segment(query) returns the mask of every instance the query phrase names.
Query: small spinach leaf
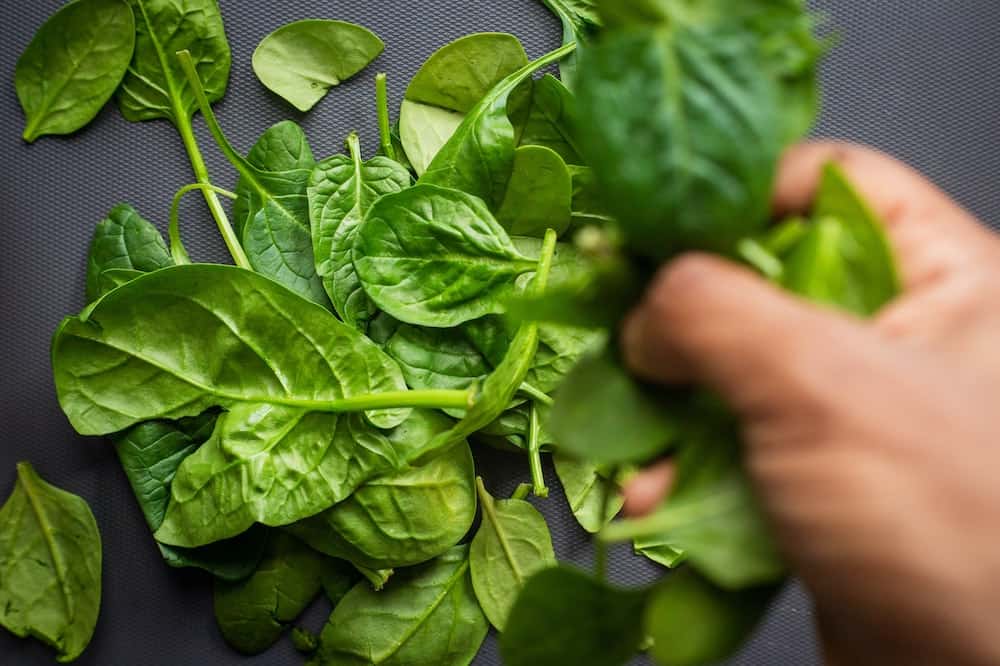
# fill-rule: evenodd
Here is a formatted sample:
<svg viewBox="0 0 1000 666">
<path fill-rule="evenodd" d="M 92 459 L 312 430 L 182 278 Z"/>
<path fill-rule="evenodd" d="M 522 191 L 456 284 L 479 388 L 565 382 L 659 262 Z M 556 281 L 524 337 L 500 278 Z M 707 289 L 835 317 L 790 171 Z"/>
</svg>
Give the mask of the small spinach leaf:
<svg viewBox="0 0 1000 666">
<path fill-rule="evenodd" d="M 573 187 L 570 174 L 564 161 L 555 151 L 543 146 L 531 145 L 518 148 L 515 152 L 511 175 L 503 202 L 497 213 L 497 221 L 512 234 L 541 237 L 549 227 L 561 235 L 570 227 Z"/>
<path fill-rule="evenodd" d="M 541 0 L 562 22 L 564 44 L 586 44 L 602 26 L 602 21 L 597 9 L 598 0 Z M 579 66 L 577 52 L 566 57 L 560 64 L 560 77 L 567 87 L 573 88 L 577 75 L 577 70 Z"/>
<path fill-rule="evenodd" d="M 17 464 L 17 481 L 13 491 L 0 511 L 0 624 L 18 637 L 33 637 L 55 648 L 60 662 L 72 662 L 85 650 L 94 632 L 100 608 L 102 555 L 100 534 L 92 512 L 85 501 L 42 480 L 28 462 Z"/>
<path fill-rule="evenodd" d="M 495 500 L 486 490 L 480 477 L 476 482 L 482 510 L 482 522 L 471 543 L 470 566 L 473 587 L 481 607 L 493 626 L 502 632 L 511 609 L 518 595 L 530 577 L 542 569 L 557 565 L 549 530 L 542 515 L 529 503 L 522 499 Z"/>
<path fill-rule="evenodd" d="M 534 145 L 547 147 L 558 153 L 568 165 L 583 165 L 583 160 L 580 155 L 579 138 L 570 118 L 571 110 L 575 105 L 575 99 L 572 93 L 552 75 L 548 74 L 533 83 L 532 104 L 520 141 L 521 146 Z"/>
<path fill-rule="evenodd" d="M 360 72 L 384 50 L 384 43 L 373 33 L 362 26 L 335 20 L 310 19 L 298 21 L 282 26 L 263 39 L 254 52 L 252 59 L 253 69 L 261 83 L 302 112 L 309 111 L 330 89 Z"/>
<path fill-rule="evenodd" d="M 111 97 L 124 76 L 135 47 L 135 19 L 126 0 L 76 0 L 67 4 L 49 18 L 36 34 L 16 64 L 14 81 L 18 97 L 27 118 L 23 138 L 30 142 L 45 134 L 69 134 L 87 125 Z"/>
<path fill-rule="evenodd" d="M 349 156 L 336 155 L 316 165 L 309 179 L 308 195 L 313 245 L 317 273 L 338 314 L 346 323 L 363 328 L 375 313 L 375 307 L 364 291 L 355 271 L 352 257 L 356 232 L 373 203 L 384 195 L 400 192 L 410 186 L 410 174 L 399 163 L 386 157 L 376 157 L 366 162 L 362 161 L 360 143 L 356 133 L 348 138 Z"/>
<path fill-rule="evenodd" d="M 140 216 L 134 208 L 127 204 L 120 204 L 112 209 L 106 218 L 97 225 L 89 248 L 86 285 L 87 302 L 92 302 L 118 285 L 118 281 L 107 275 L 108 271 L 129 270 L 128 279 L 133 279 L 143 273 L 151 272 L 174 264 L 159 231 L 149 222 Z"/>
<path fill-rule="evenodd" d="M 624 498 L 620 488 L 614 480 L 609 478 L 595 465 L 557 454 L 554 458 L 555 469 L 561 483 L 571 510 L 579 523 L 587 532 L 598 533 L 619 513 L 624 504 Z"/>
<path fill-rule="evenodd" d="M 470 663 L 486 636 L 488 624 L 475 598 L 469 574 L 468 546 L 456 546 L 440 557 L 423 565 L 402 571 L 393 578 L 381 592 L 374 592 L 364 583 L 356 585 L 335 608 L 320 636 L 320 647 L 310 666 L 437 666 Z"/>
<path fill-rule="evenodd" d="M 501 653 L 507 666 L 570 666 L 584 664 L 591 666 L 620 666 L 636 653 L 645 637 L 642 618 L 647 599 L 646 591 L 616 589 L 581 572 L 566 566 L 543 570 L 530 579 L 514 605 L 500 640 Z"/>
</svg>

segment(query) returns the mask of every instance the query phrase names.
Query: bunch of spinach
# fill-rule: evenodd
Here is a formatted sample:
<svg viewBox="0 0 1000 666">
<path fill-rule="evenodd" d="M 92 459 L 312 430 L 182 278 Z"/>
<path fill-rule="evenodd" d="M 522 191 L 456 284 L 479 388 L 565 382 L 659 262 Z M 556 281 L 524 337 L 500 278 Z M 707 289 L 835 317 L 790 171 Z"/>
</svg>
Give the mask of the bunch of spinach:
<svg viewBox="0 0 1000 666">
<path fill-rule="evenodd" d="M 228 141 L 211 107 L 225 92 L 231 54 L 215 0 L 78 0 L 52 18 L 23 56 L 16 81 L 30 122 L 24 136 L 71 131 L 86 122 L 117 87 L 121 111 L 129 120 L 167 119 L 177 126 L 198 181 L 179 190 L 170 217 L 169 243 L 134 208 L 121 203 L 98 226 L 88 255 L 86 309 L 63 322 L 53 339 L 52 360 L 59 403 L 78 433 L 111 437 L 163 559 L 172 566 L 198 567 L 215 577 L 215 615 L 225 639 L 242 653 L 260 653 L 276 641 L 323 589 L 334 609 L 319 637 L 296 627 L 291 638 L 312 664 L 468 664 L 493 624 L 508 664 L 622 663 L 643 648 L 665 665 L 707 663 L 736 649 L 786 575 L 741 468 L 738 427 L 724 406 L 700 388 L 657 390 L 631 379 L 618 361 L 615 330 L 659 262 L 687 249 L 714 251 L 748 263 L 794 293 L 866 316 L 875 312 L 899 290 L 891 255 L 877 221 L 835 168 L 826 172 L 811 223 L 792 219 L 770 230 L 769 197 L 778 154 L 807 131 L 816 113 L 815 63 L 821 52 L 801 0 L 753 0 L 736 7 L 722 0 L 542 0 L 563 23 L 563 47 L 531 62 L 516 37 L 494 33 L 471 34 L 434 52 L 408 85 L 396 127 L 391 123 L 385 74 L 376 76 L 375 106 L 382 154 L 365 159 L 356 133 L 346 137 L 347 152 L 317 160 L 301 127 L 289 120 L 267 129 L 245 156 Z M 383 42 L 359 25 L 308 19 L 279 28 L 259 45 L 252 62 L 263 84 L 303 111 L 382 52 Z M 597 535 L 597 576 L 558 565 L 546 522 L 526 497 L 549 495 L 540 460 L 550 450 L 571 510 L 583 530 Z M 102 72 L 103 89 L 67 80 L 58 100 L 34 93 L 59 77 L 60 61 L 47 45 L 69 14 L 104 18 L 112 26 L 80 67 Z M 678 458 L 678 483 L 664 506 L 646 519 L 609 524 L 622 506 L 620 486 L 636 466 L 668 452 Z M 177 200 L 201 189 L 237 266 L 194 264 L 182 245 Z M 508 499 L 495 499 L 478 477 L 470 444 L 504 447 L 525 454 L 532 481 Z M 652 561 L 680 569 L 649 589 L 621 590 L 603 581 L 607 542 L 627 540 Z M 218 147 L 240 174 L 232 193 L 211 182 L 190 124 L 200 110 Z M 89 631 L 73 629 L 58 646 L 71 659 L 85 646 Z M 537 73 L 559 61 L 562 80 Z M 218 196 L 234 199 L 231 224 Z M 17 535 L 0 519 L 0 540 Z"/>
</svg>

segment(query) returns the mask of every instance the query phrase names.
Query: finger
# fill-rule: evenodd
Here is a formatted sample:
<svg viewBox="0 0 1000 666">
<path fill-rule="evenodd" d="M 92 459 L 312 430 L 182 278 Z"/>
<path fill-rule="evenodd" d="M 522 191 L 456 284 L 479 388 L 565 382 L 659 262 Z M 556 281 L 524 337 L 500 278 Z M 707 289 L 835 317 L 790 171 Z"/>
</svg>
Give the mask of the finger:
<svg viewBox="0 0 1000 666">
<path fill-rule="evenodd" d="M 636 375 L 652 381 L 697 381 L 719 391 L 745 417 L 781 404 L 793 408 L 797 400 L 809 398 L 820 378 L 842 370 L 833 366 L 846 363 L 856 354 L 852 347 L 870 344 L 874 334 L 857 321 L 839 313 L 813 306 L 771 285 L 747 269 L 715 257 L 697 254 L 680 257 L 660 272 L 643 302 L 630 317 L 622 337 L 625 361 Z"/>
<path fill-rule="evenodd" d="M 926 178 L 897 160 L 870 148 L 840 142 L 816 142 L 797 145 L 787 151 L 780 164 L 775 187 L 774 204 L 775 214 L 782 215 L 808 213 L 816 196 L 824 164 L 836 163 L 882 221 L 899 260 L 904 284 L 910 290 L 948 270 L 959 268 L 977 253 L 989 235 L 974 218 Z"/>
<path fill-rule="evenodd" d="M 663 460 L 645 469 L 630 480 L 625 487 L 624 494 L 625 501 L 623 511 L 626 516 L 635 517 L 646 515 L 655 510 L 667 496 L 673 484 L 676 474 L 675 464 L 669 460 Z"/>
</svg>

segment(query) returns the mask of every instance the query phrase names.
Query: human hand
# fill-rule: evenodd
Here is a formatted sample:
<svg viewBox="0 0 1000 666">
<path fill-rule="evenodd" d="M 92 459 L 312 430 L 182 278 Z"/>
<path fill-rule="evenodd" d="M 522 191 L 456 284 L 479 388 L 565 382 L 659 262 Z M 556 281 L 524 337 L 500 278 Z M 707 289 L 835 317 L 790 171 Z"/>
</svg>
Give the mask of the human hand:
<svg viewBox="0 0 1000 666">
<path fill-rule="evenodd" d="M 802 302 L 735 264 L 704 255 L 683 256 L 664 268 L 624 329 L 624 354 L 632 370 L 649 380 L 674 383 L 695 381 L 717 390 L 738 413 L 744 430 L 746 464 L 784 554 L 814 595 L 824 648 L 829 664 L 1000 664 L 1000 481 L 1000 420 L 994 412 L 1000 392 L 1000 241 L 933 185 L 903 165 L 874 151 L 844 144 L 814 143 L 791 148 L 779 169 L 775 205 L 777 215 L 808 212 L 825 162 L 836 161 L 881 217 L 899 261 L 905 293 L 870 322 Z M 626 489 L 626 511 L 634 516 L 652 510 L 667 493 L 673 473 L 668 461 L 643 472 Z"/>
</svg>

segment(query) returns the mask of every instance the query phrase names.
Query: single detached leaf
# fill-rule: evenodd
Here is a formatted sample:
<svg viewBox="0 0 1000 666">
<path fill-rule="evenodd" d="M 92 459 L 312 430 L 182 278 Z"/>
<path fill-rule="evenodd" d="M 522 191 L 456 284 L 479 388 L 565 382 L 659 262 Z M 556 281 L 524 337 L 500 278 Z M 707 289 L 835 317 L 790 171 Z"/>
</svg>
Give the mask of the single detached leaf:
<svg viewBox="0 0 1000 666">
<path fill-rule="evenodd" d="M 354 251 L 354 265 L 365 291 L 378 307 L 397 319 L 412 324 L 440 327 L 452 327 L 488 314 L 502 312 L 504 302 L 516 292 L 518 276 L 535 270 L 536 260 L 522 255 L 482 201 L 463 192 L 430 185 L 418 185 L 399 193 L 381 198 L 372 207 L 358 231 Z"/>
<path fill-rule="evenodd" d="M 542 515 L 527 501 L 520 499 L 495 500 L 486 490 L 481 479 L 476 479 L 482 513 L 482 521 L 471 544 L 470 561 L 472 584 L 481 607 L 493 626 L 502 632 L 511 609 L 523 587 L 534 574 L 545 568 L 557 566 L 549 530 Z"/>
<path fill-rule="evenodd" d="M 460 445 L 451 448 L 429 462 L 368 481 L 346 500 L 318 515 L 291 526 L 287 529 L 318 551 L 373 569 L 394 569 L 419 564 L 439 556 L 457 543 L 466 535 L 475 517 L 476 501 L 472 455 L 468 446 Z M 421 444 L 452 426 L 451 420 L 436 412 L 418 411 L 398 431 L 406 431 L 390 437 L 397 449 Z"/>
<path fill-rule="evenodd" d="M 590 533 L 600 532 L 620 511 L 624 504 L 624 498 L 620 488 L 615 481 L 603 475 L 596 465 L 560 455 L 554 455 L 555 469 L 562 485 L 571 510 L 581 526 Z"/>
<path fill-rule="evenodd" d="M 652 591 L 643 624 L 652 641 L 651 653 L 657 664 L 664 666 L 698 666 L 723 660 L 732 655 L 744 642 L 763 617 L 778 588 L 771 586 L 734 592 L 721 590 L 699 576 L 688 567 L 668 576 Z"/>
<path fill-rule="evenodd" d="M 159 231 L 149 222 L 143 218 L 129 204 L 119 204 L 110 211 L 107 217 L 97 225 L 89 248 L 86 285 L 87 302 L 92 302 L 108 291 L 119 285 L 118 281 L 111 279 L 105 274 L 109 271 L 129 270 L 135 272 L 128 275 L 128 279 L 133 279 L 139 275 L 170 266 L 174 263 Z"/>
<path fill-rule="evenodd" d="M 0 624 L 19 637 L 33 637 L 55 648 L 60 662 L 72 662 L 84 651 L 92 637 L 100 610 L 102 554 L 100 537 L 95 519 L 87 503 L 79 497 L 55 487 L 42 480 L 28 463 L 18 463 L 17 482 L 11 495 L 0 510 Z"/>
<path fill-rule="evenodd" d="M 401 571 L 379 592 L 375 592 L 364 582 L 354 587 L 336 607 L 320 637 L 320 648 L 310 665 L 315 666 L 438 666 L 470 663 L 486 636 L 488 625 L 474 595 L 469 574 L 468 546 L 456 546 L 437 559 L 420 566 Z"/>
<path fill-rule="evenodd" d="M 519 40 L 512 35 L 499 33 L 482 33 L 465 36 L 443 47 L 431 55 L 411 81 L 400 112 L 400 138 L 405 152 L 418 176 L 423 174 L 434 158 L 462 123 L 466 115 L 496 85 L 505 78 L 528 64 L 528 58 Z"/>
<path fill-rule="evenodd" d="M 561 235 L 570 227 L 573 189 L 571 176 L 563 159 L 552 149 L 541 146 L 524 146 L 516 149 L 510 178 L 503 203 L 497 213 L 497 221 L 511 233 L 516 235 L 542 237 L 547 229 L 553 229 Z"/>
<path fill-rule="evenodd" d="M 316 165 L 309 180 L 308 197 L 316 271 L 339 316 L 347 323 L 363 328 L 375 313 L 375 307 L 364 291 L 353 264 L 353 248 L 357 230 L 371 206 L 382 196 L 399 192 L 410 186 L 410 174 L 401 164 L 386 157 L 376 157 L 366 162 L 362 160 L 359 140 L 355 133 L 348 138 L 350 156 L 336 155 Z"/>
<path fill-rule="evenodd" d="M 620 666 L 637 652 L 645 636 L 641 621 L 648 594 L 643 590 L 623 590 L 611 587 L 582 572 L 566 567 L 544 569 L 530 579 L 518 598 L 500 638 L 501 653 L 507 666 L 572 666 L 582 664 L 590 666 Z"/>
<path fill-rule="evenodd" d="M 467 114 L 461 125 L 437 154 L 420 179 L 420 183 L 454 188 L 481 198 L 494 210 L 502 204 L 511 172 L 517 145 L 515 129 L 508 115 L 508 104 L 513 93 L 538 70 L 572 52 L 573 45 L 557 50 L 527 65 L 505 78 L 488 92 Z"/>
<path fill-rule="evenodd" d="M 136 18 L 136 40 L 133 58 L 119 92 L 119 107 L 124 117 L 131 122 L 166 118 L 179 127 L 187 126 L 198 104 L 175 54 L 182 50 L 190 51 L 207 97 L 212 103 L 220 99 L 226 91 L 231 62 L 231 56 L 217 0 L 129 0 Z"/>
<path fill-rule="evenodd" d="M 264 556 L 255 572 L 246 580 L 234 583 L 217 582 L 214 591 L 214 608 L 216 621 L 223 636 L 229 645 L 243 654 L 252 655 L 265 651 L 279 639 L 289 623 L 293 622 L 320 592 L 323 571 L 326 566 L 327 558 L 311 549 L 293 537 L 280 531 L 273 531 Z"/>
<path fill-rule="evenodd" d="M 679 433 L 678 417 L 669 408 L 635 381 L 607 351 L 584 359 L 569 374 L 557 394 L 548 427 L 564 454 L 598 464 L 635 463 L 645 462 L 669 448 Z"/>
<path fill-rule="evenodd" d="M 132 11 L 125 0 L 76 0 L 63 6 L 41 27 L 17 62 L 14 78 L 17 95 L 27 118 L 23 138 L 30 142 L 45 134 L 69 134 L 83 127 L 93 119 L 113 94 L 124 76 L 135 47 L 135 23 Z"/>
<path fill-rule="evenodd" d="M 384 50 L 384 44 L 374 33 L 359 25 L 333 20 L 310 19 L 298 21 L 282 26 L 263 39 L 253 54 L 252 62 L 254 71 L 261 83 L 301 111 L 309 111 L 330 89 L 360 72 Z"/>
</svg>

